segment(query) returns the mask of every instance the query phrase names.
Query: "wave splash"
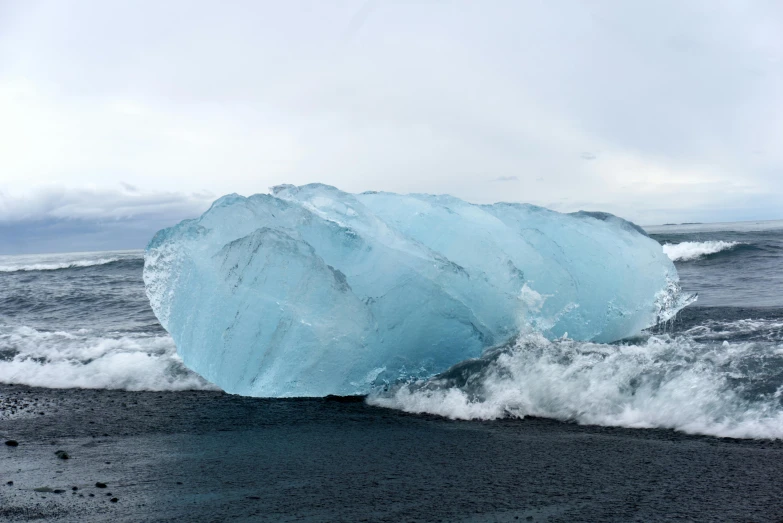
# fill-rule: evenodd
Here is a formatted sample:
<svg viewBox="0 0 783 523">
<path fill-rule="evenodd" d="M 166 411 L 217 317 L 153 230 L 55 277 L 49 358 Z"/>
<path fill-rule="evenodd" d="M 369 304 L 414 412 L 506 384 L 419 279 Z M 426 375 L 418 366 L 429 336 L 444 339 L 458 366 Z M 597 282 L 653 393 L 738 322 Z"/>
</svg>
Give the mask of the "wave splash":
<svg viewBox="0 0 783 523">
<path fill-rule="evenodd" d="M 215 389 L 215 387 L 185 367 L 177 354 L 173 340 L 167 336 L 157 336 L 149 334 L 99 335 L 88 330 L 47 332 L 24 326 L 16 327 L 0 327 L 0 383 L 57 388 L 119 389 L 135 391 L 142 390 L 186 390 Z"/>
<path fill-rule="evenodd" d="M 87 267 L 103 265 L 116 262 L 121 258 L 104 258 L 96 260 L 80 260 L 71 262 L 51 263 L 44 263 L 24 265 L 8 265 L 0 266 L 0 272 L 22 272 L 47 271 Z"/>
<path fill-rule="evenodd" d="M 722 241 L 719 240 L 715 241 L 706 241 L 700 242 L 692 241 L 688 241 L 675 244 L 667 244 L 663 245 L 663 252 L 673 261 L 691 261 L 724 251 L 732 250 L 741 244 L 740 242 Z"/>
<path fill-rule="evenodd" d="M 139 251 L 112 251 L 114 252 L 91 253 L 74 253 L 31 255 L 0 256 L 0 273 L 47 271 L 52 271 L 81 268 L 107 265 L 122 261 L 143 261 L 143 253 Z"/>
<path fill-rule="evenodd" d="M 376 392 L 367 399 L 370 404 L 416 413 L 430 413 L 454 419 L 477 419 L 488 420 L 506 417 L 538 416 L 593 425 L 675 429 L 688 433 L 740 438 L 783 438 L 782 386 L 769 385 L 776 382 L 773 370 L 783 368 L 783 344 L 754 341 L 738 343 L 716 342 L 719 333 L 701 327 L 678 336 L 654 335 L 635 343 L 603 344 L 560 339 L 552 341 L 536 334 L 524 335 L 511 345 L 490 351 L 478 359 L 466 361 L 431 379 L 398 385 L 384 392 Z M 780 326 L 757 322 L 738 322 L 734 330 L 771 330 Z"/>
</svg>

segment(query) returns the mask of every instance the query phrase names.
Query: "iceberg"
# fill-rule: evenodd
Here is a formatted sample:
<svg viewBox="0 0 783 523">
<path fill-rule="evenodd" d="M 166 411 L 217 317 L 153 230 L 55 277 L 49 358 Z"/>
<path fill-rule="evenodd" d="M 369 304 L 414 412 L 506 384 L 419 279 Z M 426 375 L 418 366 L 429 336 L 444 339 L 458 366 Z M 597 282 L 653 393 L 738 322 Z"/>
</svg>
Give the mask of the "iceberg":
<svg viewBox="0 0 783 523">
<path fill-rule="evenodd" d="M 375 193 L 350 194 L 322 184 L 276 186 L 270 193 L 244 197 L 234 194 L 219 198 L 204 215 L 158 232 L 145 250 L 144 283 L 153 311 L 174 340 L 185 365 L 231 394 L 270 397 L 362 394 L 400 380 L 426 378 L 464 360 L 480 356 L 485 349 L 507 343 L 524 332 L 534 331 L 547 337 L 602 342 L 624 339 L 671 317 L 691 299 L 680 291 L 676 269 L 661 247 L 637 226 L 607 213 L 563 214 L 532 205 L 509 203 L 477 205 L 446 195 Z"/>
</svg>

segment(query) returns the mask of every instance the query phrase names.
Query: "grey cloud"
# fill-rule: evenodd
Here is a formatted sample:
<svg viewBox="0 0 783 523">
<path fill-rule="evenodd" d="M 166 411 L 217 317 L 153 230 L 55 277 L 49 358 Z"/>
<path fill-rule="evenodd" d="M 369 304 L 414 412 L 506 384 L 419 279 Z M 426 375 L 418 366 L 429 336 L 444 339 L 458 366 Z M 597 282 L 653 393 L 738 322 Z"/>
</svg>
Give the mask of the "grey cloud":
<svg viewBox="0 0 783 523">
<path fill-rule="evenodd" d="M 124 182 L 120 182 L 120 185 L 127 191 L 133 193 L 139 192 L 139 188 L 131 184 Z"/>
<path fill-rule="evenodd" d="M 90 220 L 97 221 L 128 220 L 152 217 L 192 217 L 204 211 L 215 197 L 207 193 L 144 192 L 123 184 L 122 189 L 98 188 L 94 189 L 53 186 L 37 188 L 21 194 L 0 193 L 0 223 L 9 223 L 42 220 Z"/>
<path fill-rule="evenodd" d="M 146 193 L 135 190 L 90 190 L 84 189 L 78 190 L 59 187 L 49 187 L 32 191 L 23 196 L 11 196 L 0 193 L 0 254 L 38 253 L 42 252 L 87 251 L 143 248 L 158 230 L 175 224 L 183 219 L 197 217 L 208 207 L 213 198 L 205 194 L 161 193 Z"/>
</svg>

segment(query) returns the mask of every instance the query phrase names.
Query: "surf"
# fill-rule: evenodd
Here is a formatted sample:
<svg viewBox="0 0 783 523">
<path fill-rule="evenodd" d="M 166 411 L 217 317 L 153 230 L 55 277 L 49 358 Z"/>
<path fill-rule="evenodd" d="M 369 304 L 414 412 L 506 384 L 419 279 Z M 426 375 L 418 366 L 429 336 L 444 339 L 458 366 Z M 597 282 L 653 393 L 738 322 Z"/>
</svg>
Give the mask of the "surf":
<svg viewBox="0 0 783 523">
<path fill-rule="evenodd" d="M 679 243 L 668 243 L 663 245 L 663 251 L 672 261 L 679 262 L 691 261 L 699 259 L 722 252 L 734 250 L 743 243 L 734 241 L 686 241 Z"/>
<path fill-rule="evenodd" d="M 52 254 L 7 256 L 0 256 L 0 273 L 58 271 L 72 269 L 86 268 L 107 265 L 123 261 L 142 261 L 143 257 L 141 251 L 117 251 L 115 252 L 91 253 L 74 253 Z"/>
<path fill-rule="evenodd" d="M 727 341 L 735 334 L 750 338 L 780 330 L 780 321 L 740 321 L 725 325 L 720 333 L 716 327 L 700 327 L 676 334 L 649 334 L 639 339 L 610 344 L 583 342 L 567 339 L 550 340 L 537 334 L 524 335 L 508 345 L 489 350 L 480 358 L 465 361 L 430 379 L 397 384 L 371 394 L 368 399 L 369 404 L 419 414 L 426 413 L 460 420 L 541 417 L 587 425 L 674 429 L 686 433 L 738 438 L 783 438 L 782 388 L 777 379 L 777 369 L 783 368 L 783 348 L 778 341 Z"/>
<path fill-rule="evenodd" d="M 104 333 L 86 329 L 71 331 L 45 331 L 26 326 L 0 326 L 0 382 L 50 388 L 116 389 L 133 391 L 148 390 L 158 391 L 171 390 L 216 390 L 213 386 L 184 366 L 170 337 L 143 333 Z"/>
</svg>

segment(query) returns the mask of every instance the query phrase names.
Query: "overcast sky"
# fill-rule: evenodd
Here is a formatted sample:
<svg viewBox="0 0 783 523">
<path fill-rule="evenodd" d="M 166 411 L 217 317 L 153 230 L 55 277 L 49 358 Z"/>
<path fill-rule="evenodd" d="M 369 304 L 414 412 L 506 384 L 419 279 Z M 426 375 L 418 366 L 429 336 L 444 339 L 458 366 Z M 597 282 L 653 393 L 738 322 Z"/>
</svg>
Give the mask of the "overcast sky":
<svg viewBox="0 0 783 523">
<path fill-rule="evenodd" d="M 783 3 L 778 1 L 422 0 L 208 1 L 0 0 L 0 235 L 13 236 L 16 250 L 46 250 L 45 245 L 30 246 L 21 228 L 65 221 L 100 229 L 102 224 L 127 224 L 145 238 L 149 229 L 201 212 L 214 198 L 227 193 L 254 194 L 280 183 L 324 182 L 352 192 L 368 190 L 447 193 L 475 202 L 515 201 L 534 203 L 562 211 L 603 210 L 643 223 L 783 219 Z"/>
</svg>

